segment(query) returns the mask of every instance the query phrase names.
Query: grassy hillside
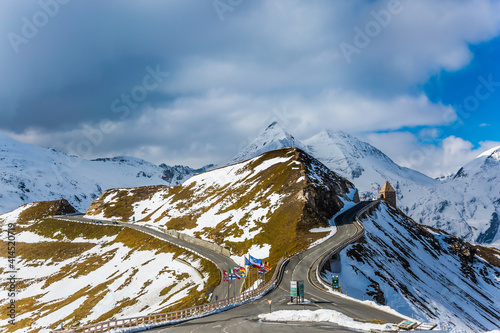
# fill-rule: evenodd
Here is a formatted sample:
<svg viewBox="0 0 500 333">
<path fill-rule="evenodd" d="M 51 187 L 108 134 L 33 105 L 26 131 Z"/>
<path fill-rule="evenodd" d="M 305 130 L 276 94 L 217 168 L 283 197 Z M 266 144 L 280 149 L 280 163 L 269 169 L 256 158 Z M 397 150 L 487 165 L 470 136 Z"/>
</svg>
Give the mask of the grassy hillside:
<svg viewBox="0 0 500 333">
<path fill-rule="evenodd" d="M 300 251 L 309 246 L 310 241 L 324 237 L 325 233 L 309 232 L 313 228 L 329 226 L 328 222 L 343 206 L 345 201 L 350 201 L 354 187 L 351 183 L 332 172 L 319 162 L 299 149 L 292 147 L 269 152 L 247 161 L 194 176 L 181 186 L 169 188 L 163 187 L 151 187 L 109 190 L 93 203 L 86 214 L 98 218 L 117 218 L 123 221 L 131 221 L 134 217 L 136 222 L 152 224 L 177 230 L 199 238 L 211 241 L 230 249 L 236 255 L 243 255 L 256 248 L 269 248 L 268 261 L 275 262 L 287 252 L 292 253 Z"/>
<path fill-rule="evenodd" d="M 62 322 L 66 325 L 87 324 L 114 318 L 128 317 L 168 311 L 205 303 L 210 293 L 220 281 L 218 269 L 210 262 L 173 245 L 128 228 L 77 223 L 39 217 L 45 215 L 42 210 L 52 204 L 37 203 L 25 206 L 11 213 L 0 215 L 0 224 L 4 233 L 8 223 L 17 223 L 16 245 L 18 278 L 16 307 L 18 316 L 15 325 L 8 325 L 5 310 L 0 315 L 0 332 L 45 332 Z M 0 258 L 7 256 L 7 243 L 0 240 Z M 2 297 L 0 306 L 5 307 L 8 301 Z M 8 283 L 2 281 L 0 288 L 4 291 Z M 30 220 L 25 217 L 30 215 L 35 220 Z"/>
</svg>

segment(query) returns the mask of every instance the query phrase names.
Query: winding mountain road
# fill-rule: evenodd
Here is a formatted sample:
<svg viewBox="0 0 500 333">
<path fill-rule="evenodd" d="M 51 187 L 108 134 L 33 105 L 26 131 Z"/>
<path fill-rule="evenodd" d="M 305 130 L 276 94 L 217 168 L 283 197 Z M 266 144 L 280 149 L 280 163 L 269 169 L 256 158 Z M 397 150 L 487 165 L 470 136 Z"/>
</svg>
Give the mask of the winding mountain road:
<svg viewBox="0 0 500 333">
<path fill-rule="evenodd" d="M 322 323 L 278 323 L 262 322 L 257 319 L 258 315 L 269 311 L 268 300 L 272 300 L 272 311 L 276 310 L 329 309 L 338 311 L 352 318 L 367 322 L 377 320 L 384 322 L 395 323 L 404 320 L 402 318 L 362 303 L 327 292 L 320 285 L 316 279 L 316 270 L 320 259 L 334 247 L 353 237 L 360 229 L 353 224 L 357 214 L 371 202 L 362 202 L 338 216 L 335 220 L 337 227 L 337 233 L 327 241 L 313 248 L 292 257 L 284 269 L 284 273 L 278 287 L 260 299 L 233 309 L 210 316 L 193 320 L 176 325 L 166 326 L 150 330 L 147 332 L 168 333 L 183 333 L 187 332 L 194 333 L 210 333 L 221 332 L 226 333 L 265 332 L 323 332 L 327 331 L 344 332 L 352 332 L 352 330 L 334 324 Z M 305 298 L 312 303 L 304 305 L 288 304 L 290 300 L 290 280 L 304 280 L 305 286 Z"/>
</svg>

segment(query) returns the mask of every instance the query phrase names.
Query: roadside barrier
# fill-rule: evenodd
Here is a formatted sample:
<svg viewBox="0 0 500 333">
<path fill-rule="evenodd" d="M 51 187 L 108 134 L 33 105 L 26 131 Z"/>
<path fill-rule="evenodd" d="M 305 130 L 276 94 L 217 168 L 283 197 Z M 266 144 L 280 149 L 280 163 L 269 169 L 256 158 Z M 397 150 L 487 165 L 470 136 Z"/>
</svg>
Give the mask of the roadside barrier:
<svg viewBox="0 0 500 333">
<path fill-rule="evenodd" d="M 181 310 L 165 313 L 122 319 L 111 320 L 81 327 L 69 328 L 54 330 L 51 332 L 58 333 L 85 333 L 90 332 L 94 333 L 101 332 L 105 332 L 116 329 L 137 328 L 143 327 L 144 329 L 177 323 L 205 316 L 230 309 L 246 303 L 251 300 L 263 296 L 275 288 L 279 283 L 283 275 L 284 267 L 289 259 L 282 257 L 278 263 L 271 279 L 263 285 L 253 290 L 246 291 L 234 297 Z"/>
<path fill-rule="evenodd" d="M 357 230 L 354 236 L 337 245 L 328 251 L 324 253 L 322 258 L 316 268 L 316 279 L 322 283 L 328 285 L 329 283 L 320 273 L 328 260 L 347 246 L 365 236 L 365 229 L 360 219 L 360 216 L 378 204 L 380 200 L 376 200 L 361 210 L 356 214 L 355 219 L 353 223 Z"/>
</svg>

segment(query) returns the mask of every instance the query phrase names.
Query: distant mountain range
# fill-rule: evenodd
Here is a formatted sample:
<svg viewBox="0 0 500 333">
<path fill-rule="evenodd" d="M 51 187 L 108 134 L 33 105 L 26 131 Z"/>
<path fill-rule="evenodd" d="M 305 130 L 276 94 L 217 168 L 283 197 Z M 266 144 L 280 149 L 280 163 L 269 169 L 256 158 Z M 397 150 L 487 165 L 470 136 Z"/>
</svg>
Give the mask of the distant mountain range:
<svg viewBox="0 0 500 333">
<path fill-rule="evenodd" d="M 469 241 L 500 246 L 500 182 L 500 147 L 490 150 L 464 166 L 455 175 L 439 180 L 433 179 L 417 171 L 399 166 L 380 150 L 342 131 L 323 131 L 306 140 L 292 139 L 290 134 L 275 121 L 264 130 L 248 145 L 226 164 L 234 164 L 260 155 L 265 152 L 293 145 L 312 155 L 332 170 L 352 182 L 358 188 L 361 199 L 377 197 L 379 188 L 388 180 L 397 191 L 398 207 L 417 222 L 438 228 Z M 152 185 L 179 185 L 194 175 L 215 168 L 213 164 L 197 170 L 184 166 L 155 165 L 146 161 L 130 157 L 117 157 L 89 161 L 52 150 L 21 143 L 0 133 L 0 213 L 8 211 L 28 202 L 65 198 L 79 210 L 84 210 L 105 190 L 113 188 L 123 188 Z"/>
<path fill-rule="evenodd" d="M 213 165 L 198 169 L 194 169 L 184 166 L 170 166 L 163 164 L 158 166 L 140 159 L 124 156 L 91 160 L 87 160 L 65 154 L 57 151 L 19 142 L 5 135 L 0 133 L 0 213 L 4 213 L 27 203 L 65 198 L 77 209 L 85 211 L 93 201 L 106 189 L 120 187 L 132 187 L 148 185 L 178 185 L 195 174 L 205 171 Z"/>
<path fill-rule="evenodd" d="M 351 181 L 358 188 L 361 199 L 377 197 L 379 190 L 385 181 L 389 181 L 397 191 L 398 207 L 418 222 L 430 226 L 437 227 L 451 234 L 476 242 L 500 245 L 499 227 L 500 201 L 500 147 L 490 150 L 464 166 L 454 175 L 443 180 L 433 179 L 417 171 L 399 166 L 380 150 L 342 131 L 323 131 L 312 137 L 302 141 L 295 138 L 293 143 L 319 160 L 333 171 Z M 232 159 L 231 163 L 251 158 L 263 152 L 291 145 L 291 135 L 275 121 L 258 135 L 256 139 L 246 146 Z"/>
</svg>

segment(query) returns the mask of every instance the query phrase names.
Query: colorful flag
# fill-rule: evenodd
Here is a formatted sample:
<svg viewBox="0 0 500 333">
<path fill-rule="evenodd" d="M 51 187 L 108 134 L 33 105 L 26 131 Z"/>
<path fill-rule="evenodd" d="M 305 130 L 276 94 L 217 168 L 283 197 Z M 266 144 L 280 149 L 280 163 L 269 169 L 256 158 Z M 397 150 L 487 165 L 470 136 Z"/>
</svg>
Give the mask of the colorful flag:
<svg viewBox="0 0 500 333">
<path fill-rule="evenodd" d="M 226 282 L 229 280 L 228 277 L 228 272 L 225 270 L 223 270 L 223 281 L 227 281 Z"/>
<path fill-rule="evenodd" d="M 262 261 L 259 259 L 257 259 L 253 257 L 250 254 L 249 256 L 249 261 L 252 266 L 259 268 L 263 267 Z"/>
<path fill-rule="evenodd" d="M 248 266 L 253 266 L 249 260 L 249 258 L 248 260 L 245 256 L 245 265 Z"/>
<path fill-rule="evenodd" d="M 246 269 L 244 267 L 240 267 L 239 269 L 238 267 L 238 271 L 237 273 L 240 277 L 245 278 L 246 276 Z"/>
</svg>

